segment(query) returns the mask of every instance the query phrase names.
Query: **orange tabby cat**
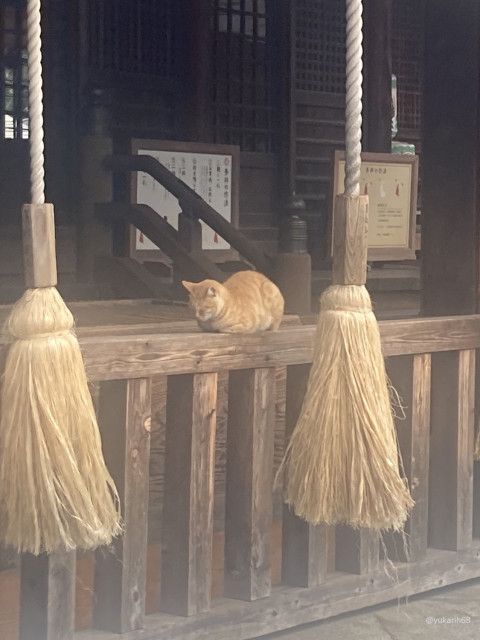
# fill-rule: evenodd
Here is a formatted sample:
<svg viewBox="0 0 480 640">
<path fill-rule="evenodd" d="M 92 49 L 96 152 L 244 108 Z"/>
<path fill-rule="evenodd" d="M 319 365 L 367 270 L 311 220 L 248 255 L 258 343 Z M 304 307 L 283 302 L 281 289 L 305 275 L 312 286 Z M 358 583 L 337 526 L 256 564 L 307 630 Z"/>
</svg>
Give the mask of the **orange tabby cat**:
<svg viewBox="0 0 480 640">
<path fill-rule="evenodd" d="M 281 324 L 284 308 L 284 299 L 276 285 L 260 273 L 252 271 L 245 271 L 236 273 L 230 277 L 222 284 L 214 280 L 207 280 L 197 283 L 182 281 L 183 286 L 189 291 L 191 304 L 194 309 L 199 326 L 206 331 L 213 331 L 229 333 L 249 333 L 268 330 L 277 330 Z"/>
</svg>

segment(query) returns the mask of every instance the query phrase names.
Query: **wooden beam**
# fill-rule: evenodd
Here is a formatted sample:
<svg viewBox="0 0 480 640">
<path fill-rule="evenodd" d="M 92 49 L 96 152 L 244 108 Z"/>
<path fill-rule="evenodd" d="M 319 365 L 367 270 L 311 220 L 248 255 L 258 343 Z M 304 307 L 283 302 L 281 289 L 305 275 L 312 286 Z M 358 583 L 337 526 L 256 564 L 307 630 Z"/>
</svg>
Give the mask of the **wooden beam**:
<svg viewBox="0 0 480 640">
<path fill-rule="evenodd" d="M 478 169 L 478 153 L 479 31 L 480 5 L 470 0 L 427 0 L 425 62 L 423 89 L 422 157 L 423 165 L 422 190 L 422 267 L 423 271 L 422 310 L 423 315 L 436 315 L 474 313 L 477 307 L 478 205 L 477 201 Z"/>
<path fill-rule="evenodd" d="M 246 600 L 255 600 L 269 595 L 271 587 L 269 544 L 272 514 L 273 455 L 275 408 L 275 370 L 263 368 L 230 372 L 228 403 L 226 505 L 225 526 L 225 596 Z"/>
<path fill-rule="evenodd" d="M 210 334 L 201 332 L 181 333 L 123 335 L 109 336 L 103 331 L 97 336 L 82 337 L 80 329 L 80 342 L 89 377 L 98 380 L 138 377 L 149 377 L 155 375 L 206 372 L 225 369 L 233 370 L 251 367 L 271 367 L 307 363 L 312 361 L 315 330 L 313 326 L 289 327 L 265 334 Z M 384 356 L 403 355 L 479 348 L 480 344 L 480 316 L 463 316 L 465 317 L 432 318 L 379 322 Z"/>
<path fill-rule="evenodd" d="M 282 560 L 282 582 L 296 587 L 310 587 L 318 585 L 325 580 L 327 569 L 327 531 L 324 525 L 314 526 L 297 517 L 286 504 L 283 511 Z M 295 365 L 287 368 L 286 411 L 286 425 L 285 442 L 287 443 L 295 427 L 300 412 L 307 386 L 310 369 L 310 365 Z"/>
<path fill-rule="evenodd" d="M 216 431 L 217 373 L 191 374 L 168 378 L 167 396 L 165 482 L 161 577 L 161 609 L 166 612 L 179 615 L 191 615 L 206 611 L 210 608 L 212 576 L 212 558 L 215 438 Z"/>
<path fill-rule="evenodd" d="M 440 549 L 455 550 L 468 548 L 472 544 L 473 494 L 473 438 L 475 350 L 435 354 L 432 358 L 432 370 L 430 460 L 429 491 L 429 546 Z"/>
<path fill-rule="evenodd" d="M 73 638 L 75 603 L 75 552 L 59 552 L 48 556 L 44 554 L 36 557 L 30 554 L 23 554 L 21 561 L 21 584 L 20 599 L 19 640 L 69 640 Z"/>
<path fill-rule="evenodd" d="M 95 628 L 121 633 L 142 628 L 145 612 L 147 531 L 151 410 L 150 403 L 150 379 L 105 382 L 101 384 L 98 412 L 106 463 L 116 484 L 120 497 L 125 530 L 110 548 L 103 548 L 97 551 L 95 565 L 95 590 L 93 620 Z"/>
</svg>

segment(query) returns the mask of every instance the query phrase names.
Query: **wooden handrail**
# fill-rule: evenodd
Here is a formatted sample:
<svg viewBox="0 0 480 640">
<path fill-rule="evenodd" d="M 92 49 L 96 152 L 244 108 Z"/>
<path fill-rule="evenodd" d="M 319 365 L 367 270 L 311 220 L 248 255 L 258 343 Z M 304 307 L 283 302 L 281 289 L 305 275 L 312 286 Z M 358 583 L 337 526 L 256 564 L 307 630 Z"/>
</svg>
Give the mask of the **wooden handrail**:
<svg viewBox="0 0 480 640">
<path fill-rule="evenodd" d="M 226 220 L 185 183 L 179 178 L 175 176 L 165 167 L 151 156 L 145 155 L 115 155 L 104 158 L 104 167 L 112 171 L 124 173 L 141 171 L 148 174 L 179 200 L 180 206 L 190 214 L 203 221 L 224 239 L 245 258 L 255 266 L 261 272 L 269 274 L 271 267 L 269 259 L 245 235 Z"/>
<path fill-rule="evenodd" d="M 187 323 L 189 333 L 175 332 L 149 334 L 139 333 L 126 334 L 124 329 L 121 335 L 109 335 L 105 326 L 95 336 L 92 328 L 77 331 L 90 380 L 104 380 L 125 379 L 158 375 L 194 373 L 262 367 L 274 367 L 311 362 L 315 332 L 315 326 L 288 326 L 277 332 L 257 334 L 220 334 L 192 331 L 192 323 Z M 385 356 L 408 355 L 480 348 L 480 315 L 459 316 L 383 321 L 379 323 Z"/>
</svg>

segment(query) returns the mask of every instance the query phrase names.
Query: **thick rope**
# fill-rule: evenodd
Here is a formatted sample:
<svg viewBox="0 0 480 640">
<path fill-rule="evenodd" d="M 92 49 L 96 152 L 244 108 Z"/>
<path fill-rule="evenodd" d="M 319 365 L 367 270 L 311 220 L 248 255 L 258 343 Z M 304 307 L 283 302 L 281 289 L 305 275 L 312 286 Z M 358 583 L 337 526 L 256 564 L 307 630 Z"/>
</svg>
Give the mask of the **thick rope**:
<svg viewBox="0 0 480 640">
<path fill-rule="evenodd" d="M 345 134 L 346 154 L 345 179 L 345 196 L 358 196 L 360 191 L 361 143 L 362 109 L 362 0 L 347 0 L 346 5 L 346 120 Z"/>
<path fill-rule="evenodd" d="M 31 182 L 31 204 L 43 204 L 45 200 L 44 165 L 43 99 L 42 84 L 41 43 L 40 0 L 28 0 L 27 9 L 27 41 L 28 63 L 29 95 L 29 122 L 30 154 Z"/>
</svg>

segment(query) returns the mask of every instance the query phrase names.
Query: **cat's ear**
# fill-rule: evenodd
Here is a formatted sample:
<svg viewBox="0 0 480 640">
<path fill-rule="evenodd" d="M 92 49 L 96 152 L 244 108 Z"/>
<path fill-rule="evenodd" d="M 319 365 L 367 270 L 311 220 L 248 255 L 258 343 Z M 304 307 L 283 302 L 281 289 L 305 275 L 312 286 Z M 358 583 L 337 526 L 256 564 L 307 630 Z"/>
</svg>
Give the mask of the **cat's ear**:
<svg viewBox="0 0 480 640">
<path fill-rule="evenodd" d="M 185 289 L 191 293 L 192 293 L 196 285 L 197 284 L 192 282 L 186 281 L 182 281 L 182 284 Z"/>
<path fill-rule="evenodd" d="M 207 291 L 207 296 L 212 297 L 216 297 L 217 293 L 214 287 L 210 286 Z"/>
</svg>

